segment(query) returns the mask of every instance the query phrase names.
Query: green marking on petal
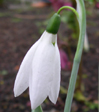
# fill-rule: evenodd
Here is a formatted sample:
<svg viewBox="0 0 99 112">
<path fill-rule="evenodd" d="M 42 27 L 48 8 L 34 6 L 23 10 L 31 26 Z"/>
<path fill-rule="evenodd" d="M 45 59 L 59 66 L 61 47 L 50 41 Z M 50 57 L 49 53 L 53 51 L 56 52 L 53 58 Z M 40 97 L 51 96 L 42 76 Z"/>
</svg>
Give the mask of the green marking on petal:
<svg viewBox="0 0 99 112">
<path fill-rule="evenodd" d="M 55 46 L 55 42 L 51 43 Z"/>
</svg>

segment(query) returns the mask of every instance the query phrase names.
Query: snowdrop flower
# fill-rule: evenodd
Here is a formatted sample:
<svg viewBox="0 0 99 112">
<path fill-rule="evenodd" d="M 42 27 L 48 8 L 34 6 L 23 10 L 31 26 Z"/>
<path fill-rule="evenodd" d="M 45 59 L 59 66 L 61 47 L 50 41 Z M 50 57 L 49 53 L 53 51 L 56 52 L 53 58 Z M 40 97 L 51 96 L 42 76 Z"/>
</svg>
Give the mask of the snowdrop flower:
<svg viewBox="0 0 99 112">
<path fill-rule="evenodd" d="M 88 40 L 87 31 L 85 32 L 84 45 L 84 50 L 87 51 L 89 50 L 89 44 Z M 82 17 L 80 16 L 82 16 L 81 11 L 81 7 L 78 0 L 76 1 L 77 3 L 77 9 L 76 9 L 79 15 L 79 21 L 78 19 L 79 23 L 79 25 Z"/>
<path fill-rule="evenodd" d="M 55 24 L 61 20 L 53 22 L 51 21 L 54 21 L 54 18 L 60 18 L 59 15 L 56 15 L 52 17 L 50 21 L 46 31 L 45 30 L 41 37 L 29 50 L 25 56 L 22 62 L 18 72 L 17 76 L 15 80 L 14 89 L 14 93 L 15 97 L 19 96 L 21 94 L 29 87 L 29 93 L 31 104 L 31 108 L 34 109 L 38 107 L 47 97 L 55 104 L 57 100 L 59 92 L 60 86 L 60 57 L 58 48 L 57 43 L 57 34 L 58 28 L 56 28 L 57 24 Z M 53 30 L 53 26 L 56 30 Z M 51 26 L 50 28 L 50 24 Z M 51 24 L 52 23 L 52 25 Z"/>
</svg>

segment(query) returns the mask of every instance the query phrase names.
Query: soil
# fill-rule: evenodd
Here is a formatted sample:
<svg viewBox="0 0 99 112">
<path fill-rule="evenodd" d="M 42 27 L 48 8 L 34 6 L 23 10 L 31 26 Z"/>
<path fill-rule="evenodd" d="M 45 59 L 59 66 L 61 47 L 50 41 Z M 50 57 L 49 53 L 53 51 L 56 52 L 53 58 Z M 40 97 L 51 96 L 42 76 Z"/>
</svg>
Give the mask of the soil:
<svg viewBox="0 0 99 112">
<path fill-rule="evenodd" d="M 4 9 L 0 9 L 0 112 L 26 112 L 30 112 L 31 110 L 28 93 L 27 89 L 23 94 L 16 98 L 15 98 L 13 93 L 13 89 L 15 78 L 22 60 L 24 56 L 28 50 L 32 45 L 40 36 L 45 29 L 46 27 L 45 22 L 49 17 L 51 13 L 52 9 L 51 7 L 48 7 L 40 9 L 24 10 L 16 10 Z M 90 15 L 87 18 L 88 22 L 88 26 L 87 28 L 89 40 L 90 48 L 89 52 L 85 52 L 83 53 L 82 62 L 82 72 L 83 76 L 85 76 L 82 81 L 84 88 L 83 93 L 86 98 L 90 100 L 87 101 L 94 103 L 95 105 L 98 101 L 98 77 L 99 47 L 99 31 L 98 33 L 99 25 L 99 9 L 94 9 L 93 13 L 95 10 L 94 16 Z M 63 112 L 66 95 L 62 93 L 60 93 L 58 100 L 56 105 L 52 104 L 48 99 L 42 104 L 42 107 L 44 111 L 57 112 Z M 96 112 L 99 110 L 96 108 L 91 108 L 85 105 L 85 103 L 74 98 L 72 108 L 72 112 Z M 70 75 L 70 71 L 62 71 L 61 87 L 62 86 L 67 89 Z M 62 27 L 61 26 L 62 29 L 59 30 L 65 29 Z M 74 53 L 71 54 L 74 56 Z"/>
</svg>

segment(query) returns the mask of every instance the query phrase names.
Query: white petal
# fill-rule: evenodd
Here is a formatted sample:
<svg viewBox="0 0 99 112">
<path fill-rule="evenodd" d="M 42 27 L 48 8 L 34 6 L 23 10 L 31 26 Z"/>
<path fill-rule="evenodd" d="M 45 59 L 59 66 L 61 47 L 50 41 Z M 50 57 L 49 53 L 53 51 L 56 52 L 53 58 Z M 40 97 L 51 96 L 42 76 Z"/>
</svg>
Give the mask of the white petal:
<svg viewBox="0 0 99 112">
<path fill-rule="evenodd" d="M 60 86 L 60 75 L 61 69 L 60 60 L 60 56 L 59 51 L 57 45 L 55 46 L 56 48 L 56 52 L 55 59 L 54 70 L 53 81 L 51 85 L 51 90 L 49 96 L 49 98 L 55 105 L 59 94 Z"/>
<path fill-rule="evenodd" d="M 77 11 L 79 15 L 80 17 L 81 15 L 81 7 L 79 1 L 80 0 L 76 0 L 77 4 Z"/>
<path fill-rule="evenodd" d="M 42 41 L 37 49 L 37 52 L 36 50 L 35 55 L 33 61 L 32 68 L 33 66 L 32 73 L 32 74 L 30 78 L 29 85 L 29 91 L 31 103 L 31 108 L 34 109 L 40 105 L 46 98 L 49 94 L 50 90 L 50 86 L 52 82 L 53 71 L 54 65 L 53 63 L 55 58 L 55 47 L 52 43 L 53 37 L 55 41 L 56 35 L 53 36 L 52 34 L 50 35 L 49 33 L 45 32 L 43 36 L 44 36 L 42 40 Z"/>
<path fill-rule="evenodd" d="M 29 85 L 29 76 L 31 73 L 32 59 L 33 61 L 34 54 L 40 41 L 39 39 L 30 49 L 25 56 L 22 62 L 16 77 L 14 87 L 14 96 L 16 97 L 23 93 L 28 87 Z"/>
<path fill-rule="evenodd" d="M 79 15 L 79 20 L 78 21 L 80 26 L 81 23 L 82 17 L 82 13 L 81 9 L 82 11 L 81 7 L 80 0 L 76 0 L 77 4 L 77 9 L 76 9 Z"/>
<path fill-rule="evenodd" d="M 46 30 L 41 37 L 41 42 L 43 42 L 47 44 L 50 43 L 50 44 L 56 42 L 57 40 L 57 35 L 55 33 L 55 35 L 47 32 Z"/>
</svg>

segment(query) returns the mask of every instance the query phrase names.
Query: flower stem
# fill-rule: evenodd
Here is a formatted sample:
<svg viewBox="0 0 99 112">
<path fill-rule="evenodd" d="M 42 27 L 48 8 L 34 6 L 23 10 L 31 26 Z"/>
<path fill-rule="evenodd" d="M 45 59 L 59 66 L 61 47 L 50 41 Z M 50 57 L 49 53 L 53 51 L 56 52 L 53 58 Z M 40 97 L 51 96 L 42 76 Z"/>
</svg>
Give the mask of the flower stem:
<svg viewBox="0 0 99 112">
<path fill-rule="evenodd" d="M 73 8 L 69 6 L 64 6 L 60 8 L 57 12 L 58 15 L 63 9 L 69 9 L 73 11 L 77 17 L 78 19 L 79 17 L 78 12 Z"/>
<path fill-rule="evenodd" d="M 86 16 L 84 2 L 83 0 L 75 0 L 77 1 L 77 5 L 81 6 L 80 7 L 79 19 L 78 19 L 80 31 L 79 35 L 79 39 L 76 52 L 74 59 L 73 67 L 72 70 L 70 79 L 68 91 L 65 105 L 64 112 L 70 112 L 71 108 L 72 101 L 75 87 L 76 82 L 77 78 L 77 77 L 79 66 L 81 59 L 83 47 L 85 34 L 86 26 Z M 60 10 L 59 11 L 60 13 Z"/>
<path fill-rule="evenodd" d="M 41 106 L 39 106 L 34 110 L 31 111 L 33 112 L 43 112 Z"/>
</svg>

